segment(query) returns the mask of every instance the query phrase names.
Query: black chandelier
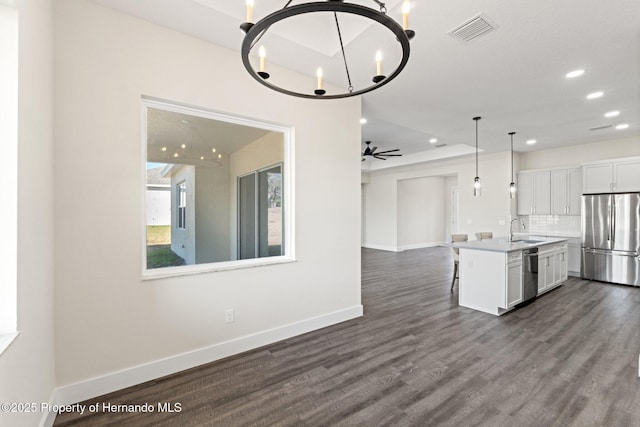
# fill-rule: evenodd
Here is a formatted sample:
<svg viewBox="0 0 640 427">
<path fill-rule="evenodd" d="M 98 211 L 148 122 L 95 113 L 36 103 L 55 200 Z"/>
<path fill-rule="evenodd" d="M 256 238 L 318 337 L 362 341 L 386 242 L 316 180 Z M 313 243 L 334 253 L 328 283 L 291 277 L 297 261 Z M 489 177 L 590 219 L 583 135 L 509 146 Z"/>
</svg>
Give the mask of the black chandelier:
<svg viewBox="0 0 640 427">
<path fill-rule="evenodd" d="M 245 33 L 241 48 L 242 61 L 246 69 L 253 78 L 269 88 L 284 94 L 305 98 L 318 99 L 334 99 L 360 95 L 376 89 L 388 83 L 400 74 L 408 62 L 410 51 L 410 41 L 416 33 L 408 28 L 409 0 L 404 0 L 402 9 L 403 21 L 402 25 L 388 16 L 385 4 L 378 0 L 371 0 L 379 6 L 379 10 L 339 0 L 329 0 L 303 3 L 298 5 L 290 5 L 293 0 L 288 0 L 283 8 L 272 13 L 257 22 L 252 22 L 254 0 L 246 0 L 247 6 L 247 21 L 240 25 L 241 30 Z M 263 46 L 259 47 L 260 67 L 256 72 L 250 61 L 249 56 L 251 51 L 272 25 L 285 19 L 300 15 L 319 12 L 332 12 L 334 16 L 338 37 L 346 74 L 346 91 L 329 95 L 323 87 L 323 73 L 320 67 L 317 71 L 317 88 L 306 93 L 294 91 L 277 85 L 268 81 L 270 75 L 265 70 L 265 50 Z M 397 67 L 387 76 L 382 74 L 381 62 L 382 58 L 379 51 L 376 55 L 376 73 L 372 78 L 372 85 L 360 88 L 353 88 L 338 18 L 338 13 L 343 13 L 360 16 L 374 21 L 382 25 L 392 32 L 402 49 L 402 57 Z"/>
</svg>

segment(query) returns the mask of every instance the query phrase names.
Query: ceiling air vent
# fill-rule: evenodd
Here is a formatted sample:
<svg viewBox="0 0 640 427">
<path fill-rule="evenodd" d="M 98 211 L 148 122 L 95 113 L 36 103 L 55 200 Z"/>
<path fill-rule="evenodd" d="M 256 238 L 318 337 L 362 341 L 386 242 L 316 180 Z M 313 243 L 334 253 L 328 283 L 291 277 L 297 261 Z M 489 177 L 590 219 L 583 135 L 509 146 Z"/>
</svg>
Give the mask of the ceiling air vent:
<svg viewBox="0 0 640 427">
<path fill-rule="evenodd" d="M 462 42 L 467 43 L 476 38 L 493 30 L 497 27 L 487 16 L 481 13 L 450 31 L 448 34 Z"/>
<path fill-rule="evenodd" d="M 605 129 L 613 127 L 612 126 L 610 123 L 609 125 L 605 125 L 591 128 L 588 130 L 593 131 L 601 130 Z"/>
</svg>

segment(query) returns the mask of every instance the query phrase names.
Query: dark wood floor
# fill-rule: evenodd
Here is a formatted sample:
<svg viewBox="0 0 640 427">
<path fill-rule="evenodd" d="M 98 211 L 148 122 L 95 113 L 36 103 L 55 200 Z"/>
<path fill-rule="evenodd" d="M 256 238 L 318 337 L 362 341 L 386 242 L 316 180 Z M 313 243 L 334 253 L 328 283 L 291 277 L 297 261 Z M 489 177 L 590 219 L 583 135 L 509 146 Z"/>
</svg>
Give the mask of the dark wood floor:
<svg viewBox="0 0 640 427">
<path fill-rule="evenodd" d="M 239 426 L 262 425 L 297 426 L 608 426 L 640 426 L 640 383 L 637 363 L 640 350 L 640 289 L 572 279 L 529 305 L 499 318 L 457 306 L 457 290 L 449 292 L 452 263 L 448 248 L 430 248 L 397 253 L 362 250 L 362 295 L 365 312 L 363 317 L 86 402 L 136 403 L 155 402 L 180 402 L 183 409 L 179 414 L 93 414 L 79 418 L 72 414 L 57 417 L 56 426 Z"/>
</svg>

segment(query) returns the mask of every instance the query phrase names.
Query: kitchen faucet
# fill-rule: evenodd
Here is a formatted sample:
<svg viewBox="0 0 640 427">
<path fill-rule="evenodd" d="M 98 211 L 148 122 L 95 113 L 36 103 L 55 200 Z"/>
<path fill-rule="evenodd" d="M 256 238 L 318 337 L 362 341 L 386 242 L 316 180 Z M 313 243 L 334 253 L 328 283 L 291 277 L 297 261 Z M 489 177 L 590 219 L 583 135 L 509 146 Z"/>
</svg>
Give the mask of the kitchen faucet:
<svg viewBox="0 0 640 427">
<path fill-rule="evenodd" d="M 519 221 L 523 229 L 526 230 L 526 227 L 522 219 L 518 217 L 514 218 L 513 218 L 510 223 L 510 229 L 509 240 L 507 241 L 512 242 L 513 240 L 513 236 L 512 225 L 514 221 Z"/>
</svg>

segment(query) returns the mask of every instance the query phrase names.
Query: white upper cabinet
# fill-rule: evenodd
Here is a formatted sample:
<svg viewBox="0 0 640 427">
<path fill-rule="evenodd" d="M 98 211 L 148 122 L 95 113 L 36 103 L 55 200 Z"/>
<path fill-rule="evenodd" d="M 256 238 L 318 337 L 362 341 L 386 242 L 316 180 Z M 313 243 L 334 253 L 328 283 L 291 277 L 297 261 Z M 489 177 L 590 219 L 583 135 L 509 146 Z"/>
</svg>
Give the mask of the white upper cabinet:
<svg viewBox="0 0 640 427">
<path fill-rule="evenodd" d="M 640 159 L 633 161 L 618 162 L 614 163 L 614 185 L 613 192 L 629 192 L 640 191 Z"/>
<path fill-rule="evenodd" d="M 609 163 L 609 164 L 583 165 L 584 180 L 583 181 L 584 185 L 583 190 L 584 193 L 607 193 L 611 191 L 611 186 L 613 178 L 613 164 Z"/>
<path fill-rule="evenodd" d="M 566 214 L 567 209 L 568 191 L 568 173 L 566 169 L 551 170 L 551 186 L 552 190 L 551 195 L 551 214 Z"/>
<path fill-rule="evenodd" d="M 621 159 L 587 164 L 583 166 L 583 192 L 586 194 L 596 193 L 625 192 L 631 192 L 640 191 L 640 157 L 632 157 L 634 158 Z"/>
<path fill-rule="evenodd" d="M 583 191 L 583 185 L 582 181 L 583 177 L 581 168 L 576 168 L 574 169 L 567 169 L 568 177 L 567 214 L 572 215 L 581 215 L 581 202 Z"/>
<path fill-rule="evenodd" d="M 518 215 L 529 215 L 533 214 L 534 198 L 534 184 L 533 173 L 518 173 L 517 176 L 517 211 Z"/>
<path fill-rule="evenodd" d="M 534 214 L 549 214 L 551 210 L 551 190 L 550 171 L 538 172 L 534 173 Z"/>
<path fill-rule="evenodd" d="M 578 168 L 573 169 L 560 169 L 551 171 L 551 214 L 564 215 L 579 215 L 581 210 L 582 180 L 582 171 Z"/>
<path fill-rule="evenodd" d="M 526 172 L 518 174 L 518 215 L 527 215 L 538 214 L 542 215 L 551 213 L 551 184 L 550 171 L 538 171 L 534 172 Z"/>
</svg>

